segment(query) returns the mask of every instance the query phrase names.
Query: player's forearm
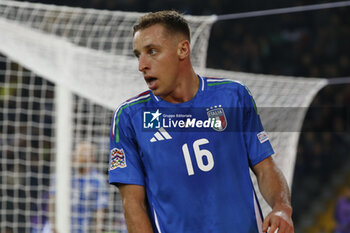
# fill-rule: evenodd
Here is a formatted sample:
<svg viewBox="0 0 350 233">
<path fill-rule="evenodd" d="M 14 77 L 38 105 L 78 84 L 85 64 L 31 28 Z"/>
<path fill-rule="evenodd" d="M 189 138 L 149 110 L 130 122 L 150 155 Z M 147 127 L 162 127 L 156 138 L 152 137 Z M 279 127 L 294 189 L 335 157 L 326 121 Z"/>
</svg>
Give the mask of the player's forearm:
<svg viewBox="0 0 350 233">
<path fill-rule="evenodd" d="M 55 213 L 56 215 L 55 210 L 56 212 L 55 205 L 55 198 L 52 196 L 50 196 L 49 203 L 49 221 L 52 229 L 51 229 L 53 233 L 57 233 L 56 226 L 56 220 Z"/>
<path fill-rule="evenodd" d="M 292 209 L 290 201 L 290 194 L 288 186 L 286 181 L 282 173 L 272 160 L 272 158 L 268 158 L 253 167 L 253 169 L 257 177 L 260 191 L 265 199 L 272 208 L 272 210 L 266 217 L 263 222 L 262 227 L 262 232 L 275 232 L 278 228 L 278 232 L 285 233 L 294 233 L 294 228 L 292 218 Z"/>
<path fill-rule="evenodd" d="M 120 191 L 122 198 L 123 205 L 125 218 L 128 230 L 129 233 L 153 233 L 152 225 L 147 211 L 145 190 L 144 186 L 136 185 L 131 185 L 125 184 L 127 185 L 119 185 L 118 187 Z"/>
<path fill-rule="evenodd" d="M 124 206 L 125 218 L 128 230 L 129 233 L 153 233 L 152 225 L 151 224 L 146 208 L 137 204 L 138 203 L 132 203 L 128 204 L 124 204 Z"/>
<path fill-rule="evenodd" d="M 264 198 L 267 202 L 272 208 L 281 208 L 287 212 L 287 214 L 291 215 L 292 211 L 290 197 L 290 193 L 288 185 L 284 176 L 278 167 L 274 163 L 270 158 L 267 162 L 267 166 L 260 170 L 256 173 L 258 181 L 260 191 Z"/>
<path fill-rule="evenodd" d="M 95 214 L 95 218 L 94 231 L 96 233 L 101 233 L 103 230 L 103 223 L 105 212 L 105 210 L 103 209 L 98 209 Z"/>
<path fill-rule="evenodd" d="M 276 167 L 278 169 L 274 172 L 270 174 L 268 175 L 270 176 L 275 176 L 273 177 L 263 177 L 259 182 L 260 191 L 265 199 L 272 208 L 275 209 L 284 211 L 287 215 L 291 216 L 292 215 L 292 211 L 290 199 L 290 194 L 288 186 L 283 175 L 280 170 Z"/>
</svg>

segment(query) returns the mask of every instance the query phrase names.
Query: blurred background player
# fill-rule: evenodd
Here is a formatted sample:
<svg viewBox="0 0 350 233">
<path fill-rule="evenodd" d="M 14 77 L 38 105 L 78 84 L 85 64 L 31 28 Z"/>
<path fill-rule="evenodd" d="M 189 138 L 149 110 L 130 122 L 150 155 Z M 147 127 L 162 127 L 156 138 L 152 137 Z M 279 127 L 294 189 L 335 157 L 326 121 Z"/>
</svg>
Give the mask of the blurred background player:
<svg viewBox="0 0 350 233">
<path fill-rule="evenodd" d="M 103 224 L 105 211 L 109 201 L 107 180 L 103 174 L 94 168 L 94 158 L 95 146 L 88 142 L 82 142 L 77 145 L 73 157 L 72 171 L 71 204 L 71 233 L 88 233 L 86 232 L 101 233 L 103 230 Z M 51 232 L 58 233 L 54 225 L 55 221 L 55 215 L 54 200 L 56 192 L 54 182 L 51 184 L 50 199 L 50 224 L 46 224 L 44 228 L 43 233 Z"/>
<path fill-rule="evenodd" d="M 337 202 L 335 212 L 335 218 L 337 226 L 336 225 L 335 233 L 350 233 L 350 186 L 347 186 L 345 190 L 343 195 L 340 196 Z"/>
</svg>

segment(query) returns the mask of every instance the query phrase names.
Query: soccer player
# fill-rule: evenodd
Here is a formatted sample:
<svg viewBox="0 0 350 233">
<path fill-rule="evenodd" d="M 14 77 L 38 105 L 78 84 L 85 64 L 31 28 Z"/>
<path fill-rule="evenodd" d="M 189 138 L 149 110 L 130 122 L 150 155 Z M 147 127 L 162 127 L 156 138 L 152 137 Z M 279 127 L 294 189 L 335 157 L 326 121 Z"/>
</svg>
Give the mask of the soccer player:
<svg viewBox="0 0 350 233">
<path fill-rule="evenodd" d="M 73 167 L 71 187 L 71 200 L 72 204 L 71 209 L 71 233 L 85 233 L 90 232 L 99 233 L 103 232 L 103 222 L 106 209 L 109 201 L 108 184 L 106 181 L 105 175 L 93 168 L 95 151 L 95 146 L 88 142 L 83 142 L 78 144 L 77 144 L 73 158 Z M 44 227 L 43 233 L 54 232 L 52 233 L 57 233 L 55 225 L 55 216 L 51 214 L 50 220 Z M 54 199 L 56 194 L 55 185 L 55 180 L 53 180 L 51 185 L 50 196 L 50 212 L 54 213 L 55 208 L 54 203 Z"/>
<path fill-rule="evenodd" d="M 294 232 L 289 190 L 285 179 L 271 157 L 274 152 L 261 124 L 253 98 L 247 88 L 240 83 L 229 80 L 200 77 L 193 70 L 190 59 L 190 33 L 188 24 L 181 14 L 173 11 L 162 11 L 143 15 L 134 27 L 133 50 L 138 60 L 139 68 L 150 90 L 128 100 L 119 106 L 115 112 L 111 128 L 109 182 L 118 186 L 122 197 L 126 221 L 129 233 L 165 232 L 170 233 L 251 233 L 270 232 L 289 233 Z M 272 209 L 271 213 L 263 220 L 249 172 L 250 167 L 256 174 L 260 190 Z"/>
</svg>

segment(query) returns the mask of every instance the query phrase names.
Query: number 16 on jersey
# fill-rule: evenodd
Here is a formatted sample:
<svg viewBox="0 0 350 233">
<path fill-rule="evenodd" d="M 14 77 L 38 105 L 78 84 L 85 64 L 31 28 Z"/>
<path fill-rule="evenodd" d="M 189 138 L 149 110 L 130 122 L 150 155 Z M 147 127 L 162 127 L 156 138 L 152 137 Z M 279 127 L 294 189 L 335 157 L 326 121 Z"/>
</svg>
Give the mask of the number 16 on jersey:
<svg viewBox="0 0 350 233">
<path fill-rule="evenodd" d="M 214 161 L 212 153 L 208 150 L 204 149 L 200 149 L 200 145 L 204 145 L 209 143 L 208 139 L 204 138 L 197 140 L 193 142 L 193 149 L 195 156 L 197 165 L 199 169 L 205 172 L 207 172 L 211 170 L 214 166 Z M 194 175 L 194 171 L 192 161 L 188 147 L 187 143 L 185 143 L 182 147 L 183 155 L 185 160 L 187 171 L 189 176 Z M 207 164 L 204 163 L 204 158 L 206 158 L 207 162 Z"/>
</svg>

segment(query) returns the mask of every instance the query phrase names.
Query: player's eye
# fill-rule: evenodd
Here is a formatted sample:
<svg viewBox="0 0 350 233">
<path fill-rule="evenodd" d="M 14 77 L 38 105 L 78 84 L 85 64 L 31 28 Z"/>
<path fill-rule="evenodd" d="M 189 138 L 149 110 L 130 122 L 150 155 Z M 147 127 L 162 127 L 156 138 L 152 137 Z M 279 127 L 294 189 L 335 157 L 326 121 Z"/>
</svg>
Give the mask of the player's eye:
<svg viewBox="0 0 350 233">
<path fill-rule="evenodd" d="M 150 49 L 149 50 L 149 54 L 152 55 L 156 54 L 157 50 L 153 48 L 152 48 Z"/>
<path fill-rule="evenodd" d="M 137 59 L 139 59 L 140 55 L 140 53 L 136 53 L 136 51 L 134 54 Z"/>
</svg>

